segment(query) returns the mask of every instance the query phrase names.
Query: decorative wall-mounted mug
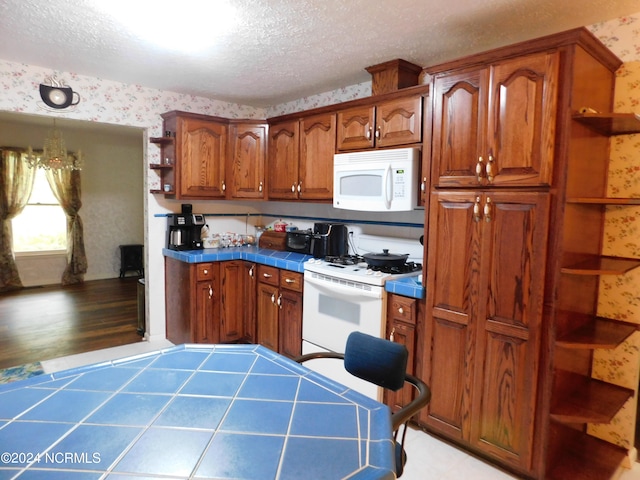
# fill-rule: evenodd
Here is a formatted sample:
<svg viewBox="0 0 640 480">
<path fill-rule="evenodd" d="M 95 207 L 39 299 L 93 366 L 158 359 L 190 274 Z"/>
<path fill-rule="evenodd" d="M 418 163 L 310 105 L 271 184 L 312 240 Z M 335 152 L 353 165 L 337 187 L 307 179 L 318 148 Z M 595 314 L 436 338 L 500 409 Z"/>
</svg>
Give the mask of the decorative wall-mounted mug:
<svg viewBox="0 0 640 480">
<path fill-rule="evenodd" d="M 48 83 L 40 84 L 40 95 L 44 103 L 48 106 L 55 109 L 62 109 L 76 105 L 80 102 L 80 97 L 78 93 L 73 91 L 71 87 L 65 85 L 50 77 L 47 79 Z"/>
</svg>

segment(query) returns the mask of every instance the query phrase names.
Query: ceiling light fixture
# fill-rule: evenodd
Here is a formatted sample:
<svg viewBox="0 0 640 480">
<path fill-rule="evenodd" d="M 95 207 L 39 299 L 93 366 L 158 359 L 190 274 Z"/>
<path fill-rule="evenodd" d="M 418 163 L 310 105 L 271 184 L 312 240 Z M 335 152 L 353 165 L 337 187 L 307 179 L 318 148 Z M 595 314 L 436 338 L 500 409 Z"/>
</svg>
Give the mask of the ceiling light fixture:
<svg viewBox="0 0 640 480">
<path fill-rule="evenodd" d="M 76 155 L 67 153 L 66 145 L 60 130 L 55 127 L 55 118 L 53 128 L 45 139 L 42 154 L 40 155 L 34 153 L 31 147 L 28 148 L 27 159 L 28 165 L 33 168 L 37 167 L 39 168 L 59 170 L 59 169 L 78 170 L 82 170 L 82 154 L 80 150 Z"/>
<path fill-rule="evenodd" d="M 169 50 L 193 53 L 204 50 L 216 44 L 221 35 L 228 32 L 235 24 L 237 20 L 236 10 L 231 4 L 231 0 L 183 0 L 177 9 L 176 1 L 170 0 L 138 0 L 134 2 L 127 0 L 111 0 L 107 2 L 94 0 L 95 7 L 125 26 L 129 31 L 143 39 Z"/>
</svg>

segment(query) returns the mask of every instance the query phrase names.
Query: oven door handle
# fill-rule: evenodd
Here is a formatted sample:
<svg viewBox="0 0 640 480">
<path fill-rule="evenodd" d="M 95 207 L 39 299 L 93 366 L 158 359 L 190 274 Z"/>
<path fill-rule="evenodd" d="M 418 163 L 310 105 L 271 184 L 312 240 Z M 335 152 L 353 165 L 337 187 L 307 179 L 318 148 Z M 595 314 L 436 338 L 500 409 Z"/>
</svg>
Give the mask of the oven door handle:
<svg viewBox="0 0 640 480">
<path fill-rule="evenodd" d="M 307 288 L 307 284 L 312 285 L 312 288 L 316 288 L 327 294 L 332 294 L 350 298 L 358 297 L 363 298 L 363 297 L 375 299 L 379 299 L 382 298 L 384 289 L 381 287 L 375 287 L 371 290 L 358 289 L 346 286 L 339 283 L 332 283 L 317 279 L 310 276 L 304 276 L 305 291 Z"/>
</svg>

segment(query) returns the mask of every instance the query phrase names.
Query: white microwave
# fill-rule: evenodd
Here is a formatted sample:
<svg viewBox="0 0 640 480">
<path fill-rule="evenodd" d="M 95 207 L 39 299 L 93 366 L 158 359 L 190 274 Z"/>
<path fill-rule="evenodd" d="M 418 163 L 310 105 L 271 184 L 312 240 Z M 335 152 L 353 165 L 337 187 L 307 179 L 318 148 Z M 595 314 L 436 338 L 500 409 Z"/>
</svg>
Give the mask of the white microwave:
<svg viewBox="0 0 640 480">
<path fill-rule="evenodd" d="M 400 148 L 402 149 L 377 150 L 334 154 L 333 207 L 341 209 L 362 211 L 385 212 L 409 211 L 417 207 L 418 195 L 418 180 L 419 148 Z"/>
</svg>

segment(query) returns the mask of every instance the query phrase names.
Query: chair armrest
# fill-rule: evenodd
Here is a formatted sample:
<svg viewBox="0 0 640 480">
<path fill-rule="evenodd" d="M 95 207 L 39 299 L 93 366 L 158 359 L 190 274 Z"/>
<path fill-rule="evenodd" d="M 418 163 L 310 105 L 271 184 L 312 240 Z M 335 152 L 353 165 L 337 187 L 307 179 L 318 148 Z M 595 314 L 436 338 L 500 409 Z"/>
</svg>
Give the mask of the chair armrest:
<svg viewBox="0 0 640 480">
<path fill-rule="evenodd" d="M 418 395 L 409 403 L 396 412 L 392 414 L 392 423 L 393 431 L 397 430 L 399 426 L 405 423 L 419 411 L 429 403 L 431 396 L 430 388 L 421 380 L 410 374 L 405 374 L 405 381 L 415 387 L 418 391 Z"/>
<path fill-rule="evenodd" d="M 307 354 L 292 359 L 298 363 L 302 363 L 309 360 L 323 358 L 344 359 L 344 354 L 340 353 L 330 352 L 315 352 Z"/>
</svg>

